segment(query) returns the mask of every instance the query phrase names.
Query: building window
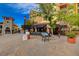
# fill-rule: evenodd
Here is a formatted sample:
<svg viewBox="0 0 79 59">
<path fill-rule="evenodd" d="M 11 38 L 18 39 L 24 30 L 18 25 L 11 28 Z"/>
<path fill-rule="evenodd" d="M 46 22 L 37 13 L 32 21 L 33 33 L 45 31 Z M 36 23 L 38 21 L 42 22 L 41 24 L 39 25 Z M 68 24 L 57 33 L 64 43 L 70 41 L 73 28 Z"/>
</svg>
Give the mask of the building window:
<svg viewBox="0 0 79 59">
<path fill-rule="evenodd" d="M 79 2 L 77 5 L 77 9 L 79 10 Z"/>
<path fill-rule="evenodd" d="M 10 23 L 8 20 L 7 23 Z"/>
<path fill-rule="evenodd" d="M 78 8 L 78 12 L 79 14 L 79 10 Z"/>
<path fill-rule="evenodd" d="M 77 4 L 78 6 L 79 8 L 79 3 Z"/>
</svg>

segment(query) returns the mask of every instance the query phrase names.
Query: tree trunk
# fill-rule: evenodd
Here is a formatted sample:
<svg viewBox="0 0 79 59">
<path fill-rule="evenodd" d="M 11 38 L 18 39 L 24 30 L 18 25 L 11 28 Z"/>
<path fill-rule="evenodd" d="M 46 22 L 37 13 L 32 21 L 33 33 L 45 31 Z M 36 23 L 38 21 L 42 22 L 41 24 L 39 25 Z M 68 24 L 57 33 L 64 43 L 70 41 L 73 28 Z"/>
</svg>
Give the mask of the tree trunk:
<svg viewBox="0 0 79 59">
<path fill-rule="evenodd" d="M 52 26 L 52 24 L 51 17 L 49 17 L 50 26 Z"/>
</svg>

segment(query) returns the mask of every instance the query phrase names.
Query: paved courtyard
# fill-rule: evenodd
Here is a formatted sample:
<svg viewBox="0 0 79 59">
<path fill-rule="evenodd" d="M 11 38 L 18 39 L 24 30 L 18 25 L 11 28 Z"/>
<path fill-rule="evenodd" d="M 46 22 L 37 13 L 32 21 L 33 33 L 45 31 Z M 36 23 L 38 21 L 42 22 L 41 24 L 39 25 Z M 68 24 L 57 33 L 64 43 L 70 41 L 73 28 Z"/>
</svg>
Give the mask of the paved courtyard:
<svg viewBox="0 0 79 59">
<path fill-rule="evenodd" d="M 3 56 L 79 56 L 79 38 L 77 35 L 77 40 L 76 44 L 72 44 L 67 42 L 67 37 L 65 36 L 61 36 L 60 38 L 56 36 L 53 37 L 55 38 L 51 37 L 51 40 L 44 42 L 42 41 L 40 36 L 31 36 L 31 39 L 29 40 L 22 40 L 23 34 L 16 34 L 10 35 L 12 34 L 8 34 L 6 35 L 0 36 L 0 55 Z"/>
</svg>

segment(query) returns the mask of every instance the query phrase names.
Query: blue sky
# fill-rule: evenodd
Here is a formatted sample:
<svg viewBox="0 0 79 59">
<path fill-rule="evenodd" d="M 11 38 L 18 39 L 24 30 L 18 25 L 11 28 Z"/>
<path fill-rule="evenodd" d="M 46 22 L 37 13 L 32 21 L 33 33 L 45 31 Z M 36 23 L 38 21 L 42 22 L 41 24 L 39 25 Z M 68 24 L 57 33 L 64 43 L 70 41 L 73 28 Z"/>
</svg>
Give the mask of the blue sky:
<svg viewBox="0 0 79 59">
<path fill-rule="evenodd" d="M 14 18 L 15 19 L 14 22 L 16 24 L 20 27 L 24 22 L 24 17 L 25 15 L 28 21 L 29 18 L 29 13 L 31 9 L 32 11 L 32 9 L 37 7 L 37 5 L 33 3 L 34 4 L 21 3 L 3 3 L 1 4 L 0 2 L 0 22 L 4 21 L 3 20 L 2 16 L 8 16 L 9 17 L 10 16 Z"/>
</svg>

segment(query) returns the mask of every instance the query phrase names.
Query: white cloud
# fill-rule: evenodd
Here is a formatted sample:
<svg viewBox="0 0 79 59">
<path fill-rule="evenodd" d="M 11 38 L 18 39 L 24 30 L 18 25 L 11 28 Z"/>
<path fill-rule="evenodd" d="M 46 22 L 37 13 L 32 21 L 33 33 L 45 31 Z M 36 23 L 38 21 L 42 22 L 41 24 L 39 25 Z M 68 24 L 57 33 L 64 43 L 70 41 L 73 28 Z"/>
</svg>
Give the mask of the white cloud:
<svg viewBox="0 0 79 59">
<path fill-rule="evenodd" d="M 19 12 L 23 14 L 26 14 L 30 12 L 30 10 L 37 7 L 37 4 L 32 4 L 22 3 L 18 3 L 20 4 L 14 3 L 16 4 L 7 4 L 8 6 L 13 8 L 17 13 Z"/>
</svg>

